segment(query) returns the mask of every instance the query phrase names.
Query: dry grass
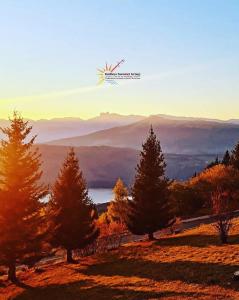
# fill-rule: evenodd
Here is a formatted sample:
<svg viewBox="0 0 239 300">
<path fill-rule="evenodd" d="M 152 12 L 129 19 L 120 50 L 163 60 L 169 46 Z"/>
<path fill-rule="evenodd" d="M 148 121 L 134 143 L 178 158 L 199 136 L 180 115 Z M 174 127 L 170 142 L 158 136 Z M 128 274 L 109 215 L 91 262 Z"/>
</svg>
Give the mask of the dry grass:
<svg viewBox="0 0 239 300">
<path fill-rule="evenodd" d="M 4 278 L 0 279 L 0 299 L 35 300 L 43 299 L 48 300 L 103 299 L 138 299 L 205 299 L 239 299 L 239 284 L 232 279 L 233 272 L 239 269 L 239 235 L 235 235 L 239 232 L 239 221 L 237 220 L 227 245 L 221 246 L 215 233 L 210 225 L 200 227 L 175 236 L 166 237 L 154 242 L 145 242 L 133 243 L 123 246 L 117 251 L 113 251 L 103 255 L 98 255 L 82 259 L 80 264 L 70 265 L 63 263 L 45 266 L 43 272 L 39 274 L 29 271 L 18 274 L 23 284 L 17 287 L 7 282 Z"/>
</svg>

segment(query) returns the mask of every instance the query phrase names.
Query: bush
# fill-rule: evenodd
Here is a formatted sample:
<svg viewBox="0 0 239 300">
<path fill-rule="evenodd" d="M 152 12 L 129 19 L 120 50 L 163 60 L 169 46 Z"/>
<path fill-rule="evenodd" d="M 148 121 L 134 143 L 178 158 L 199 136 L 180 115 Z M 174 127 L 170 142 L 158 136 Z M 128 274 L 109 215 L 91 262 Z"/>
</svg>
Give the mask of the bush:
<svg viewBox="0 0 239 300">
<path fill-rule="evenodd" d="M 107 213 L 103 213 L 99 218 L 97 221 L 97 225 L 100 230 L 100 236 L 92 243 L 86 246 L 85 248 L 76 250 L 73 252 L 78 256 L 83 257 L 95 254 L 96 253 L 104 253 L 111 250 L 116 249 L 120 247 L 122 243 L 122 240 L 126 233 L 126 229 L 124 224 L 115 222 L 110 222 L 107 216 Z"/>
</svg>

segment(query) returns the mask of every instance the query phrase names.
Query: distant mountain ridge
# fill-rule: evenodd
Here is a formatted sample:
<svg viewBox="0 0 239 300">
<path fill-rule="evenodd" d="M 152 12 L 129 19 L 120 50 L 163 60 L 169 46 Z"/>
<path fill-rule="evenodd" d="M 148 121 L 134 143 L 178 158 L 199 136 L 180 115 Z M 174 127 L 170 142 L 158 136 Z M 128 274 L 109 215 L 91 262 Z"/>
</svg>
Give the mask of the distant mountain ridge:
<svg viewBox="0 0 239 300">
<path fill-rule="evenodd" d="M 163 151 L 167 153 L 188 154 L 219 154 L 224 153 L 227 149 L 231 149 L 239 139 L 239 124 L 237 124 L 235 119 L 233 124 L 228 121 L 213 120 L 197 118 L 193 118 L 177 117 L 161 115 L 154 115 L 128 125 L 101 130 L 87 135 L 55 140 L 46 144 L 54 145 L 77 146 L 98 146 L 125 147 L 139 150 L 148 133 L 150 126 L 153 125 L 154 129 L 160 140 L 162 145 Z"/>
<path fill-rule="evenodd" d="M 48 120 L 47 119 L 33 120 L 28 120 L 33 127 L 32 134 L 37 136 L 37 143 L 43 143 L 52 140 L 75 136 L 88 134 L 101 130 L 111 128 L 118 126 L 122 126 L 130 124 L 136 122 L 145 118 L 144 116 L 134 115 L 123 115 L 111 113 L 101 113 L 100 115 L 86 120 L 79 118 L 73 118 L 69 117 L 61 118 L 56 118 Z M 8 120 L 0 119 L 0 127 L 5 127 L 9 124 Z M 0 138 L 4 137 L 0 132 Z"/>
<path fill-rule="evenodd" d="M 175 116 L 162 114 L 152 115 L 148 117 L 137 115 L 123 115 L 112 113 L 101 113 L 100 115 L 86 120 L 68 117 L 64 118 L 56 118 L 49 120 L 42 119 L 37 121 L 29 120 L 29 122 L 33 127 L 32 135 L 37 135 L 36 142 L 54 145 L 77 146 L 100 146 L 104 145 L 114 147 L 129 147 L 135 149 L 139 149 L 147 134 L 150 126 L 152 124 L 161 141 L 164 152 L 183 154 L 207 154 L 222 153 L 226 150 L 232 148 L 239 139 L 239 119 L 223 120 L 191 117 Z M 0 127 L 5 127 L 10 123 L 6 120 L 0 120 Z M 0 133 L 0 139 L 4 136 Z"/>
</svg>

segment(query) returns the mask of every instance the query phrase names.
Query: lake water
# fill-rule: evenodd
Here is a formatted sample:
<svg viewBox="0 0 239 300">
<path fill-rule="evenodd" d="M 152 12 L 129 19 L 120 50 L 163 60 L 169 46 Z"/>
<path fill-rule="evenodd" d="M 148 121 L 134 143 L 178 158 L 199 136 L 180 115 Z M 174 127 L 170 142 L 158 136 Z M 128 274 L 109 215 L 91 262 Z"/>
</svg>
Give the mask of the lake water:
<svg viewBox="0 0 239 300">
<path fill-rule="evenodd" d="M 100 203 L 109 202 L 113 197 L 113 193 L 112 189 L 102 188 L 90 188 L 89 191 L 89 195 L 92 199 L 94 203 Z"/>
</svg>

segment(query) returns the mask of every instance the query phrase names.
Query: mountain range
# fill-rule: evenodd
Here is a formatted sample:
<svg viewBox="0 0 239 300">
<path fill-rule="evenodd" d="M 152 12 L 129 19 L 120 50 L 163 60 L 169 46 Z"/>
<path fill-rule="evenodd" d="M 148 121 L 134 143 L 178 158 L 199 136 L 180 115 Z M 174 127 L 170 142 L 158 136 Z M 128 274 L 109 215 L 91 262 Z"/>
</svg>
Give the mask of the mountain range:
<svg viewBox="0 0 239 300">
<path fill-rule="evenodd" d="M 133 123 L 97 131 L 90 134 L 55 140 L 48 142 L 49 145 L 56 145 L 73 146 L 77 147 L 82 146 L 105 146 L 127 148 L 140 149 L 142 144 L 148 133 L 151 125 L 152 125 L 161 142 L 162 147 L 164 152 L 178 154 L 223 154 L 227 149 L 231 149 L 239 140 L 239 124 L 237 124 L 237 120 L 233 120 L 233 122 L 227 121 L 179 117 L 174 117 L 162 115 L 154 115 L 142 119 Z"/>
<path fill-rule="evenodd" d="M 49 120 L 28 121 L 33 127 L 33 134 L 38 134 L 37 143 L 42 154 L 43 182 L 48 183 L 53 183 L 70 145 L 74 146 L 89 187 L 112 187 L 119 176 L 130 186 L 133 180 L 141 146 L 147 137 L 151 124 L 160 140 L 167 164 L 167 174 L 168 178 L 183 180 L 202 170 L 208 163 L 215 159 L 216 155 L 222 156 L 227 149 L 231 150 L 234 145 L 239 141 L 239 120 L 233 120 L 224 121 L 211 119 L 178 117 L 163 115 L 156 115 L 147 117 L 135 115 L 123 116 L 117 114 L 103 113 L 99 116 L 85 121 L 79 118 L 60 118 Z M 9 123 L 5 120 L 0 120 L 0 126 L 5 128 Z"/>
<path fill-rule="evenodd" d="M 43 143 L 52 140 L 88 134 L 100 130 L 111 128 L 118 126 L 122 126 L 130 124 L 144 119 L 144 116 L 132 115 L 128 115 L 126 116 L 118 114 L 110 113 L 105 112 L 107 113 L 102 113 L 98 116 L 85 120 L 78 118 L 73 118 L 69 117 L 63 118 L 56 118 L 48 120 L 47 119 L 35 120 L 28 120 L 30 125 L 33 126 L 32 135 L 37 135 L 36 143 Z M 0 119 L 0 127 L 5 127 L 9 124 L 8 120 Z M 0 138 L 4 137 L 0 132 Z"/>
</svg>

